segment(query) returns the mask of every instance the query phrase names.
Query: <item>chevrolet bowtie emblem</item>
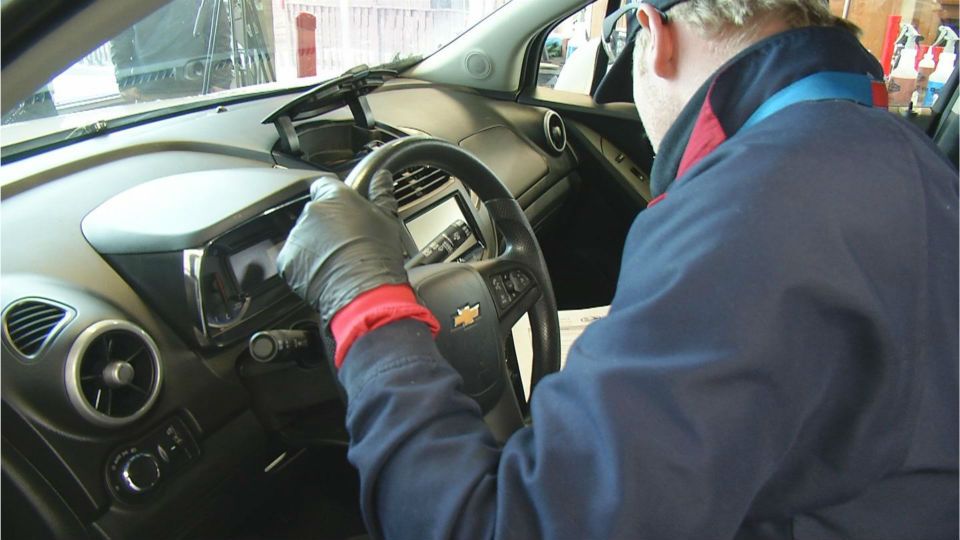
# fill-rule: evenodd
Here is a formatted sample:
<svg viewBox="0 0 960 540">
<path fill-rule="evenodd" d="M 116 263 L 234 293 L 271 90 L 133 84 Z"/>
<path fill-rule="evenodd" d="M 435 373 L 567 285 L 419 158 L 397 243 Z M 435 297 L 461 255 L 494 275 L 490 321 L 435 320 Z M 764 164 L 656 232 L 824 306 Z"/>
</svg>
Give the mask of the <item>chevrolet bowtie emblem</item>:
<svg viewBox="0 0 960 540">
<path fill-rule="evenodd" d="M 457 313 L 453 318 L 453 329 L 465 328 L 473 325 L 480 316 L 480 305 L 478 304 L 471 306 L 467 304 L 463 307 L 457 309 Z"/>
</svg>

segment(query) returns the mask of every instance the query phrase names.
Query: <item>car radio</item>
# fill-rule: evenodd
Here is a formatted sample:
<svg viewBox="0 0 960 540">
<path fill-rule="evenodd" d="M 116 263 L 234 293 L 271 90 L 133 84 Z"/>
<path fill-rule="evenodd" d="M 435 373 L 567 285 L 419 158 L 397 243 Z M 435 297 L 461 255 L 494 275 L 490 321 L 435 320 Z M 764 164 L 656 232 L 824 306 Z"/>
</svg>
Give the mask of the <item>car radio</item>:
<svg viewBox="0 0 960 540">
<path fill-rule="evenodd" d="M 470 254 L 474 253 L 478 247 L 482 248 L 471 219 L 466 216 L 473 216 L 472 212 L 464 210 L 464 203 L 459 190 L 435 202 L 404 219 L 405 226 L 417 251 L 415 256 L 408 262 L 407 266 L 436 263 L 460 259 L 465 260 L 474 258 Z"/>
</svg>

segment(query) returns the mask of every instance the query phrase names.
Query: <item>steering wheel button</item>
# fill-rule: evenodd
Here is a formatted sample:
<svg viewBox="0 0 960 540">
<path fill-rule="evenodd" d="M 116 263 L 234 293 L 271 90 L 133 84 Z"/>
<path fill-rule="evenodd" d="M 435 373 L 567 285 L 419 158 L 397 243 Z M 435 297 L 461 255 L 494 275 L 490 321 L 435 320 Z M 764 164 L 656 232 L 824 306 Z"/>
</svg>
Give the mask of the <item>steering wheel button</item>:
<svg viewBox="0 0 960 540">
<path fill-rule="evenodd" d="M 521 292 L 525 290 L 529 286 L 530 282 L 529 278 L 525 274 L 525 273 L 519 270 L 517 270 L 510 273 L 510 281 L 516 291 Z"/>
</svg>

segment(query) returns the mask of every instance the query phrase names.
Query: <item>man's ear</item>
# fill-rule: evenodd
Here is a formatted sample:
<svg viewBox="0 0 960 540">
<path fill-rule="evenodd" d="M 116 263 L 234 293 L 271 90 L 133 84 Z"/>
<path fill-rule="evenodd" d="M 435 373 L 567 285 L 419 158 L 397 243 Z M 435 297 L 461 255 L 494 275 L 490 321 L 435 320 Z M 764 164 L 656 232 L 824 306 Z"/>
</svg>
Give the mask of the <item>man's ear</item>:
<svg viewBox="0 0 960 540">
<path fill-rule="evenodd" d="M 665 79 L 672 79 L 677 73 L 676 58 L 676 52 L 677 38 L 674 26 L 666 24 L 662 15 L 657 9 L 647 3 L 641 3 L 636 14 L 639 23 L 642 27 L 642 31 L 649 32 L 650 37 L 646 53 L 648 59 L 650 59 L 654 74 Z"/>
</svg>

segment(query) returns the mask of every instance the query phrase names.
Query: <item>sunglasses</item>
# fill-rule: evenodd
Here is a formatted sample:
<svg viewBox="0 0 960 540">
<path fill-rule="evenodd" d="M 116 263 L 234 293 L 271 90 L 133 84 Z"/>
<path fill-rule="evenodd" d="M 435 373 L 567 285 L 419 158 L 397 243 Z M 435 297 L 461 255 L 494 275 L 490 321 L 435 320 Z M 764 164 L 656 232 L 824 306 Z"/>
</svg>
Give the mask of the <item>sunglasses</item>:
<svg viewBox="0 0 960 540">
<path fill-rule="evenodd" d="M 631 2 L 622 6 L 604 18 L 601 28 L 601 42 L 608 56 L 611 61 L 619 56 L 628 43 L 632 41 L 639 30 L 639 26 L 634 16 L 640 5 L 648 2 Z M 648 3 L 657 11 L 664 23 L 668 21 L 667 11 L 674 6 L 687 0 L 667 0 L 658 2 L 659 6 Z"/>
</svg>

